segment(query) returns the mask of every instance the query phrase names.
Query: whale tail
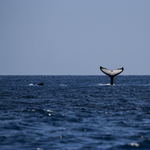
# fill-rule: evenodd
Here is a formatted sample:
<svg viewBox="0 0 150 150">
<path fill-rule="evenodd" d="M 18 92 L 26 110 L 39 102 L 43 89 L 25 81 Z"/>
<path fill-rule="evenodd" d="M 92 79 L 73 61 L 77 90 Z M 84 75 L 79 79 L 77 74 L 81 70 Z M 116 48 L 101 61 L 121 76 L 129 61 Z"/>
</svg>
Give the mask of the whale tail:
<svg viewBox="0 0 150 150">
<path fill-rule="evenodd" d="M 123 67 L 112 71 L 105 68 L 101 66 L 100 65 L 100 70 L 105 74 L 109 76 L 111 79 L 111 80 L 110 84 L 113 85 L 113 78 L 118 75 L 122 72 L 123 72 L 124 68 Z"/>
</svg>

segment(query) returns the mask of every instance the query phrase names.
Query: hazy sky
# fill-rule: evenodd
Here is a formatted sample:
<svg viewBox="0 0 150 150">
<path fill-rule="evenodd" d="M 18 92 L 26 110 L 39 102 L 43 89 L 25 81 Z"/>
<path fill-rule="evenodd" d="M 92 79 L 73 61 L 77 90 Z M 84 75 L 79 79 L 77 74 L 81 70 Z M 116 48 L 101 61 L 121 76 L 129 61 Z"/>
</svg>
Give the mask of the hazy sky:
<svg viewBox="0 0 150 150">
<path fill-rule="evenodd" d="M 150 75 L 150 0 L 0 0 L 0 75 L 103 75 L 98 66 L 102 66 L 112 70 L 117 68 L 124 67 L 125 69 L 122 75 Z"/>
</svg>

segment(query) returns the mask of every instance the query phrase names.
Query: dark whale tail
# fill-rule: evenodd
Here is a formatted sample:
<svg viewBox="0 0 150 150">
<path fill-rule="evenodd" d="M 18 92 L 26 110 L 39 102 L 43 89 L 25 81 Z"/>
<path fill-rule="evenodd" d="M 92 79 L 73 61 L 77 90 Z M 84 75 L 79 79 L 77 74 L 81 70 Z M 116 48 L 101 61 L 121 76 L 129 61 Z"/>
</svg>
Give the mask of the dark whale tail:
<svg viewBox="0 0 150 150">
<path fill-rule="evenodd" d="M 121 73 L 124 69 L 123 67 L 112 71 L 100 66 L 100 70 L 105 74 L 109 76 L 111 79 L 111 80 L 110 84 L 113 85 L 113 78 Z"/>
</svg>

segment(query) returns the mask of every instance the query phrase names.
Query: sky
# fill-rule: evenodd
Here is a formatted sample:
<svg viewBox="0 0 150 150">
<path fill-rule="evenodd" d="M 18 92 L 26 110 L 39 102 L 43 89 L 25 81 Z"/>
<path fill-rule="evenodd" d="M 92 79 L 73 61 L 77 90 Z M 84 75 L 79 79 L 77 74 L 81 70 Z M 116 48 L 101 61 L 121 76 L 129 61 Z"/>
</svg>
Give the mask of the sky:
<svg viewBox="0 0 150 150">
<path fill-rule="evenodd" d="M 105 75 L 100 71 L 99 67 L 102 66 L 111 70 L 124 67 L 124 72 L 120 75 L 150 75 L 150 0 L 80 0 L 4 0 L 0 0 L 0 75 Z"/>
</svg>

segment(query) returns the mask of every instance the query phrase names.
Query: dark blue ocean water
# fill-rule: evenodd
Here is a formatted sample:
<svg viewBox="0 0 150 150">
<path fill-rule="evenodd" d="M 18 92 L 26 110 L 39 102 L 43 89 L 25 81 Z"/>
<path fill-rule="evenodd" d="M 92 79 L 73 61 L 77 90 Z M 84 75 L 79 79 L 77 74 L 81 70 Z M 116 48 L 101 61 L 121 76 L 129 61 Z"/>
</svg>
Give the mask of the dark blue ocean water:
<svg viewBox="0 0 150 150">
<path fill-rule="evenodd" d="M 114 85 L 109 84 L 110 80 L 108 76 L 0 76 L 0 149 L 3 150 L 122 150 L 131 149 L 146 150 L 150 149 L 150 76 L 121 76 L 121 75 L 114 78 Z M 39 86 L 37 85 L 43 81 L 44 86 Z"/>
</svg>

